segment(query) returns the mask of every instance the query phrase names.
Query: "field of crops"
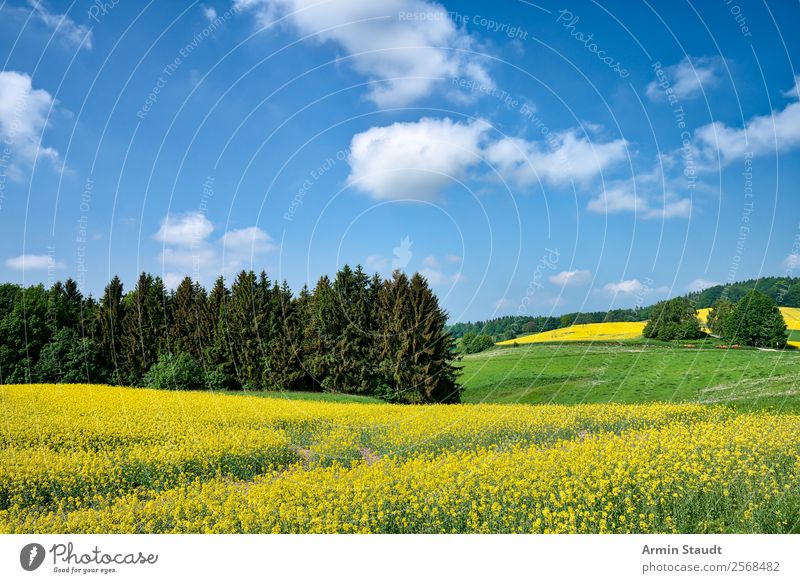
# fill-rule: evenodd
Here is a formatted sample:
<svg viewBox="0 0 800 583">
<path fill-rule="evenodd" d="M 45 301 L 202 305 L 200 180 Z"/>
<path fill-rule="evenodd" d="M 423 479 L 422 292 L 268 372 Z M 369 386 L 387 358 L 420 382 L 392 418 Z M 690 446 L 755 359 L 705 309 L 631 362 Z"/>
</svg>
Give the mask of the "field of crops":
<svg viewBox="0 0 800 583">
<path fill-rule="evenodd" d="M 640 337 L 647 322 L 606 322 L 608 323 L 581 324 L 525 336 L 510 340 L 499 342 L 501 346 L 540 343 L 610 341 L 632 340 Z M 800 308 L 781 307 L 780 309 L 789 330 L 800 330 Z M 704 308 L 697 311 L 697 316 L 705 329 L 709 308 Z M 790 345 L 800 348 L 800 343 L 790 336 Z"/>
<path fill-rule="evenodd" d="M 0 433 L 0 532 L 349 532 L 423 533 L 428 532 L 798 532 L 800 525 L 800 415 L 738 414 L 731 409 L 691 404 L 498 405 L 408 406 L 301 401 L 244 396 L 76 385 L 0 386 L 0 401 L 4 415 Z"/>
<path fill-rule="evenodd" d="M 554 330 L 521 337 L 497 343 L 503 345 L 579 341 L 614 341 L 634 339 L 642 336 L 642 332 L 647 322 L 607 322 L 609 323 L 580 324 Z"/>
</svg>

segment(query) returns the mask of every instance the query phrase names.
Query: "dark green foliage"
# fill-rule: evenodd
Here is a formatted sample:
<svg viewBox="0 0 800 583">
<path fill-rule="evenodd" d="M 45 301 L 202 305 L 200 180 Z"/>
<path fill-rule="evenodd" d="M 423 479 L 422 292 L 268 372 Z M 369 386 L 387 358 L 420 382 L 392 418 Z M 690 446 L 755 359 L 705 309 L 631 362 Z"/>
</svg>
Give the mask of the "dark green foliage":
<svg viewBox="0 0 800 583">
<path fill-rule="evenodd" d="M 735 344 L 766 348 L 781 349 L 785 347 L 787 340 L 787 331 L 784 319 L 774 301 L 768 296 L 760 292 L 753 290 L 739 300 L 732 310 L 725 326 L 725 340 Z"/>
<path fill-rule="evenodd" d="M 33 368 L 38 360 L 42 349 L 53 335 L 53 330 L 49 317 L 52 313 L 48 293 L 42 285 L 38 285 L 25 288 L 12 284 L 0 285 L 0 303 L 3 309 L 0 325 L 0 381 L 4 383 L 25 383 L 32 382 Z"/>
<path fill-rule="evenodd" d="M 777 305 L 789 307 L 800 307 L 800 278 L 784 277 L 768 277 L 756 280 L 749 280 L 723 285 L 714 286 L 692 295 L 696 308 L 702 308 L 711 307 L 715 301 L 723 297 L 731 302 L 736 303 L 753 290 L 761 292 L 775 301 Z"/>
<path fill-rule="evenodd" d="M 76 330 L 72 328 L 62 328 L 49 343 L 45 345 L 34 368 L 33 375 L 36 382 L 49 383 L 108 383 L 108 372 L 105 367 L 97 344 L 91 338 L 81 338 Z"/>
<path fill-rule="evenodd" d="M 616 309 L 604 312 L 592 312 L 570 313 L 559 317 L 549 316 L 507 316 L 485 321 L 458 323 L 449 326 L 448 330 L 454 338 L 458 339 L 470 332 L 476 335 L 487 334 L 495 341 L 510 340 L 518 337 L 552 330 L 576 324 L 624 321 L 623 322 L 643 321 L 648 319 L 650 308 L 639 308 L 637 309 Z"/>
<path fill-rule="evenodd" d="M 491 336 L 487 334 L 482 334 L 478 335 L 473 332 L 469 332 L 463 336 L 457 344 L 459 352 L 463 354 L 471 354 L 481 352 L 493 347 L 495 343 Z"/>
<path fill-rule="evenodd" d="M 181 390 L 197 390 L 206 388 L 206 379 L 202 368 L 194 358 L 185 352 L 175 355 L 166 352 L 160 356 L 144 377 L 143 382 L 145 386 L 162 389 Z"/>
<path fill-rule="evenodd" d="M 119 277 L 112 278 L 99 301 L 83 297 L 73 280 L 44 287 L 0 286 L 0 382 L 105 382 L 173 389 L 321 391 L 375 395 L 397 402 L 457 402 L 460 389 L 455 381 L 453 338 L 445 331 L 446 316 L 423 277 L 396 274 L 391 282 L 367 275 L 360 266 L 354 270 L 345 265 L 332 281 L 323 276 L 312 293 L 305 286 L 296 298 L 287 284 L 270 280 L 264 272 L 240 271 L 229 291 L 220 277 L 209 293 L 187 276 L 173 292 L 167 293 L 161 279 L 142 272 L 133 290 L 125 294 Z M 484 335 L 475 347 L 491 344 L 491 337 Z"/>
<path fill-rule="evenodd" d="M 167 296 L 161 279 L 143 272 L 138 279 L 135 289 L 124 297 L 122 303 L 124 312 L 121 329 L 120 353 L 121 361 L 119 362 L 122 382 L 136 386 L 141 383 L 144 375 L 155 362 L 159 355 L 168 351 L 168 341 Z"/>
<path fill-rule="evenodd" d="M 713 334 L 722 338 L 728 337 L 727 328 L 729 327 L 730 317 L 735 305 L 733 302 L 723 297 L 716 300 L 709 311 L 707 318 L 707 325 Z"/>
<path fill-rule="evenodd" d="M 689 299 L 681 297 L 660 302 L 652 308 L 650 319 L 644 329 L 642 334 L 647 338 L 656 339 L 661 341 L 684 340 L 701 338 L 704 334 L 701 330 L 699 322 L 695 315 L 695 307 Z"/>
<path fill-rule="evenodd" d="M 410 280 L 402 273 L 396 270 L 391 281 L 385 282 L 378 295 L 376 312 L 380 333 L 378 339 L 378 384 L 382 389 L 382 397 L 395 402 L 426 403 L 453 403 L 459 401 L 461 388 L 456 381 L 458 370 L 453 366 L 454 354 L 454 341 L 445 328 L 447 314 L 438 306 L 438 301 L 421 275 L 415 274 Z"/>
<path fill-rule="evenodd" d="M 208 328 L 206 321 L 207 300 L 205 290 L 197 283 L 192 282 L 191 278 L 185 277 L 173 294 L 170 302 L 171 314 L 169 321 L 169 334 L 170 348 L 175 354 L 186 353 L 199 362 L 203 362 L 205 349 L 208 342 Z"/>
</svg>

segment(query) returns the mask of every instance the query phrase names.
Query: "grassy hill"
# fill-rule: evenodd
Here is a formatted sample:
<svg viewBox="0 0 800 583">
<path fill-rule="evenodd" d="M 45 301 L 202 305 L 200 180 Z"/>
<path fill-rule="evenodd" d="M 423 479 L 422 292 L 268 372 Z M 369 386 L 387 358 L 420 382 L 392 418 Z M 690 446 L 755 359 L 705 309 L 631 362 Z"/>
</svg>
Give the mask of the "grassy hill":
<svg viewBox="0 0 800 583">
<path fill-rule="evenodd" d="M 800 410 L 800 351 L 771 352 L 745 349 L 718 350 L 711 341 L 694 343 L 695 348 L 659 342 L 629 341 L 611 344 L 593 343 L 537 344 L 495 349 L 463 357 L 461 382 L 466 386 L 461 400 L 468 402 L 563 404 L 616 402 L 623 403 L 662 401 L 667 402 L 685 401 L 730 404 L 746 409 Z"/>
</svg>

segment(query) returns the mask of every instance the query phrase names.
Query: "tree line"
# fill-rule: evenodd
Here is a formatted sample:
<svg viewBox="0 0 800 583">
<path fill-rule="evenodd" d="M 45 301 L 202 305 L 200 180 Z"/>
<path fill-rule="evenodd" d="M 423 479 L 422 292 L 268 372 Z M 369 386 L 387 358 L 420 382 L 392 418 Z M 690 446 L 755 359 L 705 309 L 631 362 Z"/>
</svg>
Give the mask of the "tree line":
<svg viewBox="0 0 800 583">
<path fill-rule="evenodd" d="M 785 349 L 788 339 L 786 323 L 775 301 L 768 295 L 753 289 L 735 303 L 723 296 L 716 300 L 708 313 L 706 324 L 712 335 L 717 336 L 729 345 L 749 346 L 762 348 Z M 651 317 L 643 331 L 644 337 L 665 341 L 698 339 L 706 336 L 696 316 L 696 304 L 688 297 L 679 297 L 660 302 L 653 307 Z"/>
<path fill-rule="evenodd" d="M 0 284 L 0 383 L 61 382 L 84 382 L 185 389 L 307 391 L 332 391 L 375 396 L 396 403 L 458 402 L 460 393 L 453 340 L 445 328 L 447 316 L 424 277 L 418 274 L 409 277 L 398 270 L 388 280 L 345 265 L 332 279 L 322 276 L 312 290 L 305 286 L 296 296 L 285 282 L 271 281 L 265 272 L 241 271 L 229 287 L 220 276 L 209 291 L 187 276 L 174 291 L 168 291 L 161 278 L 142 272 L 133 288 L 126 292 L 119 277 L 112 278 L 99 299 L 83 296 L 74 280 L 24 288 L 14 284 Z"/>
</svg>

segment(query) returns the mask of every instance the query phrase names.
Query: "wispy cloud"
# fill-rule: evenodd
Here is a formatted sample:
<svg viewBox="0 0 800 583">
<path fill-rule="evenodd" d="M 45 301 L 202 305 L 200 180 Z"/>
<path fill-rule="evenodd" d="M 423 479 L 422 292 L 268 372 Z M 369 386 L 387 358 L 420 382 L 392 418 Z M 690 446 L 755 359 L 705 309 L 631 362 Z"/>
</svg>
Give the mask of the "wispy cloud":
<svg viewBox="0 0 800 583">
<path fill-rule="evenodd" d="M 721 79 L 724 62 L 721 57 L 691 57 L 687 55 L 677 64 L 664 68 L 666 77 L 665 81 L 669 83 L 669 87 L 677 98 L 684 100 L 698 97 L 718 84 Z M 665 101 L 667 96 L 664 88 L 660 87 L 658 82 L 654 81 L 649 83 L 646 89 L 647 96 L 654 101 Z"/>
<path fill-rule="evenodd" d="M 564 271 L 549 277 L 550 283 L 561 286 L 568 287 L 579 287 L 585 285 L 590 282 L 593 273 L 589 270 L 573 270 L 571 271 Z"/>
<path fill-rule="evenodd" d="M 381 107 L 404 106 L 427 96 L 438 89 L 454 91 L 451 78 L 461 77 L 488 87 L 495 86 L 482 59 L 468 51 L 476 45 L 474 39 L 454 23 L 445 7 L 437 3 L 421 0 L 337 0 L 328 4 L 317 0 L 235 0 L 236 7 L 254 15 L 259 26 L 267 26 L 280 19 L 303 37 L 312 36 L 319 42 L 330 42 L 348 56 L 342 60 L 373 81 L 367 97 Z"/>
<path fill-rule="evenodd" d="M 81 46 L 87 49 L 92 49 L 92 31 L 88 26 L 76 23 L 75 21 L 65 14 L 60 14 L 52 12 L 42 0 L 28 0 L 28 3 L 31 7 L 36 18 L 54 32 L 52 33 L 65 44 L 77 47 Z"/>
<path fill-rule="evenodd" d="M 45 254 L 25 254 L 6 259 L 5 265 L 11 269 L 23 271 L 31 271 L 53 269 L 60 269 L 64 268 L 64 264 L 56 260 L 53 256 Z"/>
</svg>

